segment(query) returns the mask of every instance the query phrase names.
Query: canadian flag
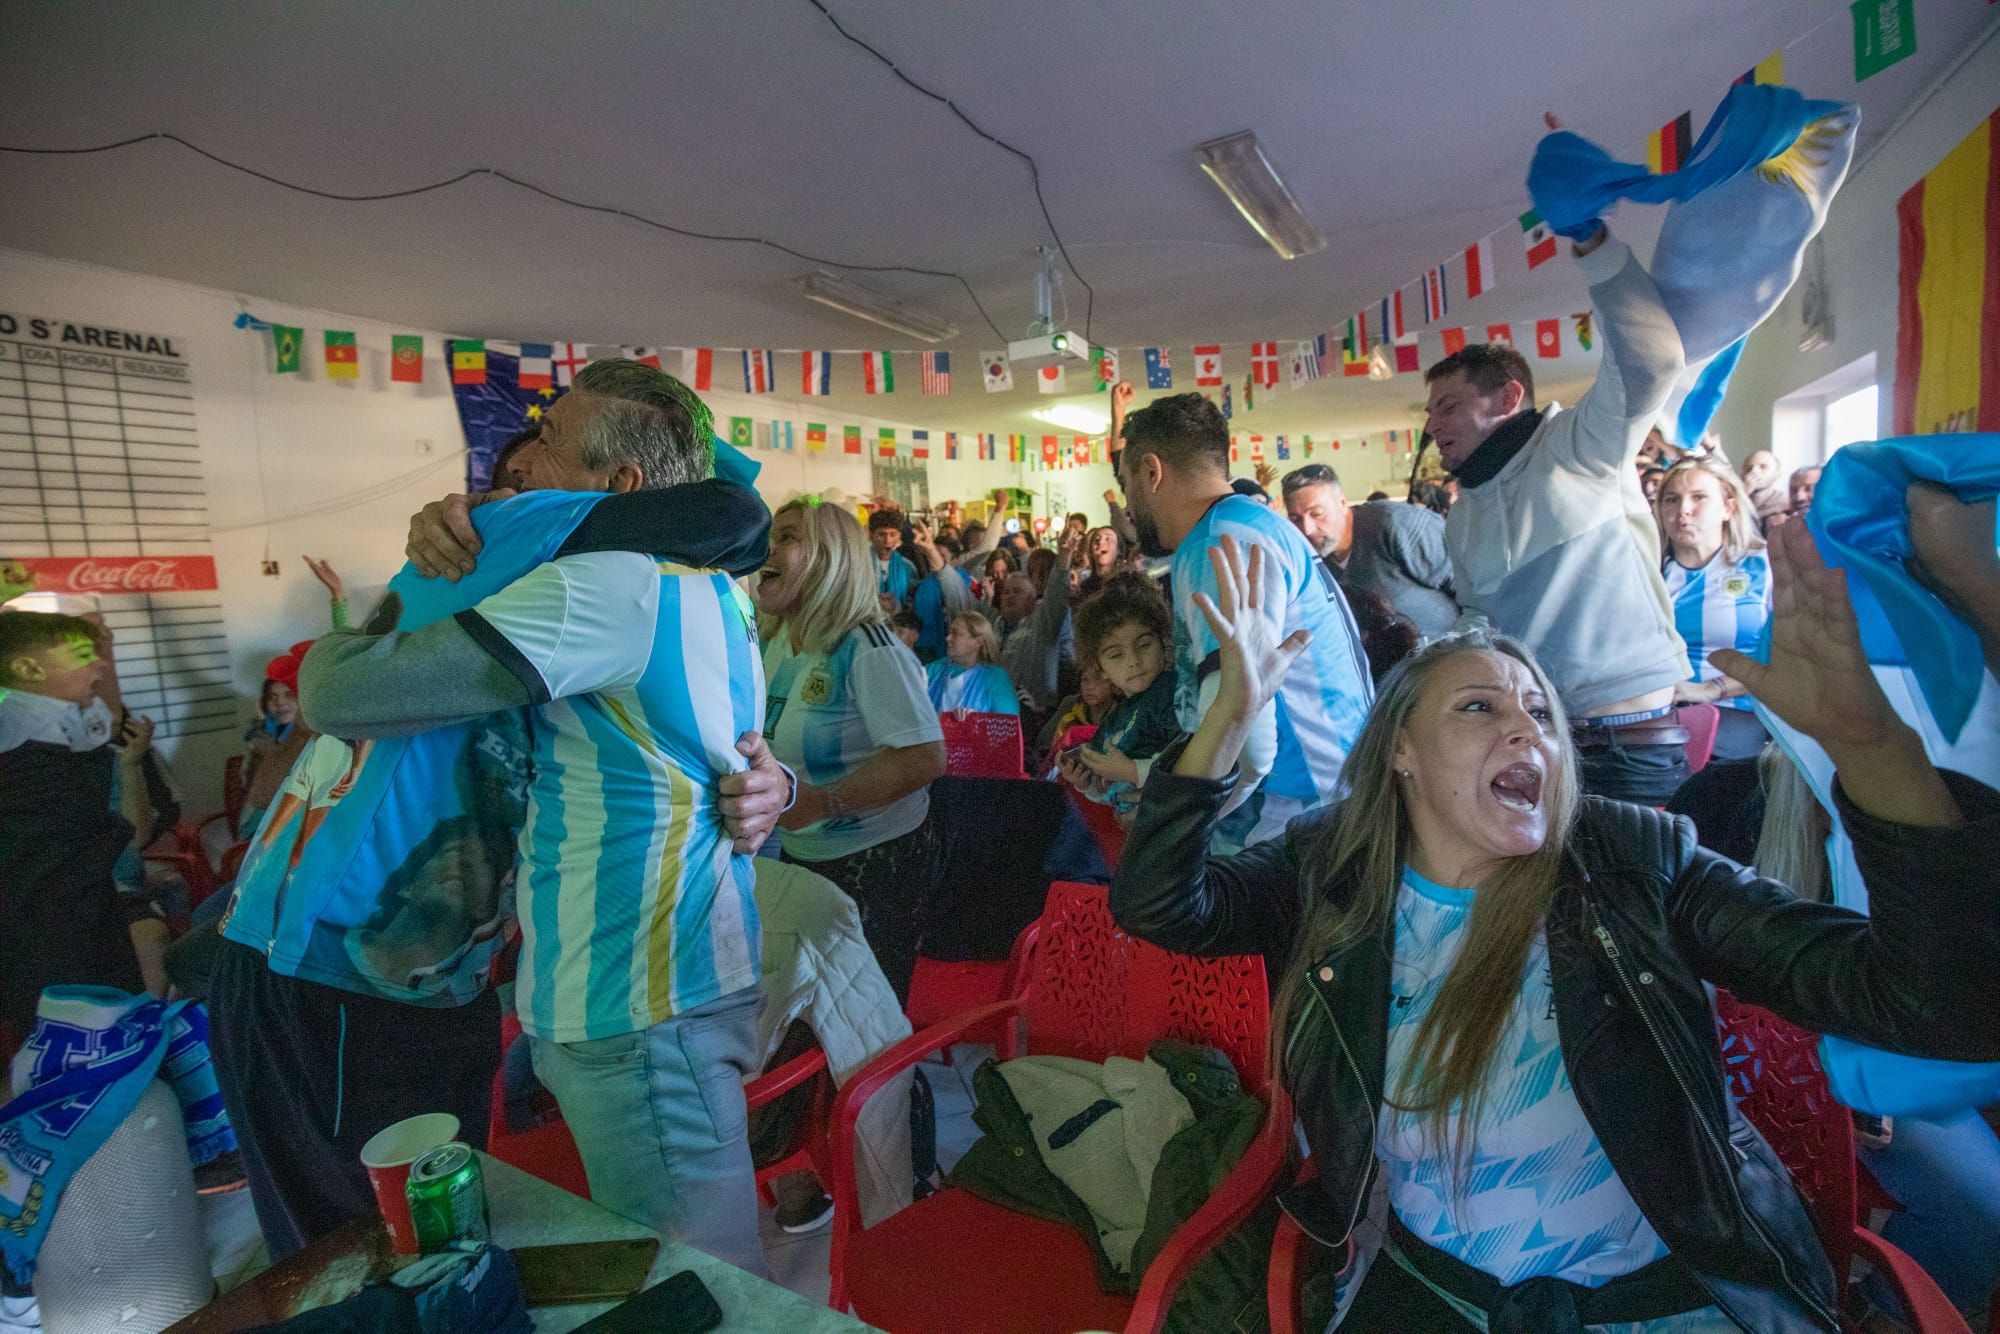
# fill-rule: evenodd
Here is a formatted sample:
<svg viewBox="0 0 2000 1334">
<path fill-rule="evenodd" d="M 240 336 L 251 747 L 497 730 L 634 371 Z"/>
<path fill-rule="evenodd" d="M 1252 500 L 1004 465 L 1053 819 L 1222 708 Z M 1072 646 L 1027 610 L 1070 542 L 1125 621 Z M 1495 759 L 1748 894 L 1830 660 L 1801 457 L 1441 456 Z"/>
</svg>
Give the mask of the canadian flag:
<svg viewBox="0 0 2000 1334">
<path fill-rule="evenodd" d="M 1561 350 L 1560 321 L 1555 318 L 1538 320 L 1536 327 L 1536 345 L 1538 356 L 1544 358 L 1555 358 L 1560 356 Z"/>
<path fill-rule="evenodd" d="M 1192 352 L 1195 359 L 1196 383 L 1198 387 L 1214 387 L 1223 384 L 1220 347 L 1216 345 L 1193 346 Z"/>
<path fill-rule="evenodd" d="M 1275 388 L 1278 383 L 1278 369 L 1277 346 L 1275 342 L 1257 342 L 1252 344 L 1252 373 L 1255 384 L 1265 388 Z"/>
</svg>

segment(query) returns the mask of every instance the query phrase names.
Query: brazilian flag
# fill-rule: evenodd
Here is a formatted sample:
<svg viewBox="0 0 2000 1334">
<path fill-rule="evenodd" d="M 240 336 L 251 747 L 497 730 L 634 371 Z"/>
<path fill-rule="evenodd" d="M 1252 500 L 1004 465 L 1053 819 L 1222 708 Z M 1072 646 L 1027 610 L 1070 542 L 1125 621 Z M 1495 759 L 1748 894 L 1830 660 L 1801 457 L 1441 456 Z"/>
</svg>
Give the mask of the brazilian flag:
<svg viewBox="0 0 2000 1334">
<path fill-rule="evenodd" d="M 747 450 L 753 446 L 753 419 L 733 417 L 730 420 L 730 442 L 735 448 Z"/>
<path fill-rule="evenodd" d="M 271 329 L 276 360 L 275 369 L 276 373 L 298 373 L 301 369 L 301 358 L 303 339 L 303 328 L 273 324 Z"/>
</svg>

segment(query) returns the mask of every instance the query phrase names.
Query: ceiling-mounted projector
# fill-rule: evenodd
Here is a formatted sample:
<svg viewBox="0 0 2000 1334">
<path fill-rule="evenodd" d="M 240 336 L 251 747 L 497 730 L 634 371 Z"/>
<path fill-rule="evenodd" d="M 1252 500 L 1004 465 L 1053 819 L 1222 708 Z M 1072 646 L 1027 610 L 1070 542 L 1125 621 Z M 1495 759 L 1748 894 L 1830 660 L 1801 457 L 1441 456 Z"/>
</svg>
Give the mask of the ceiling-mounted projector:
<svg viewBox="0 0 2000 1334">
<path fill-rule="evenodd" d="M 1011 342 L 1007 345 L 1007 358 L 1012 365 L 1031 370 L 1068 361 L 1090 362 L 1092 350 L 1090 344 L 1083 336 L 1072 331 L 1059 331 Z"/>
</svg>

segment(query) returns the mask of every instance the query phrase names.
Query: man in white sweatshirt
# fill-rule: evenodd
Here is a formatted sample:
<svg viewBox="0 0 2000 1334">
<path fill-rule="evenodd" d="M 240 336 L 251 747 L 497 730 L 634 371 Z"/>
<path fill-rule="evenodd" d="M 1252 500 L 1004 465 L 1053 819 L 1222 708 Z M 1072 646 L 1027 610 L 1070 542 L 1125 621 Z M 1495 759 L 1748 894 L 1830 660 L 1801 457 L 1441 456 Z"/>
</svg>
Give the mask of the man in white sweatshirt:
<svg viewBox="0 0 2000 1334">
<path fill-rule="evenodd" d="M 1465 619 L 1482 619 L 1530 646 L 1561 692 L 1579 750 L 1586 791 L 1645 804 L 1662 805 L 1686 776 L 1686 732 L 1675 723 L 1672 687 L 1686 672 L 1686 654 L 1659 571 L 1659 540 L 1639 484 L 1634 461 L 1684 366 L 1682 341 L 1651 277 L 1626 246 L 1602 228 L 1573 248 L 1589 283 L 1604 349 L 1598 377 L 1572 409 L 1537 405 L 1527 360 L 1509 346 L 1470 345 L 1428 369 L 1427 427 L 1461 490 L 1447 521 L 1446 542 Z"/>
</svg>

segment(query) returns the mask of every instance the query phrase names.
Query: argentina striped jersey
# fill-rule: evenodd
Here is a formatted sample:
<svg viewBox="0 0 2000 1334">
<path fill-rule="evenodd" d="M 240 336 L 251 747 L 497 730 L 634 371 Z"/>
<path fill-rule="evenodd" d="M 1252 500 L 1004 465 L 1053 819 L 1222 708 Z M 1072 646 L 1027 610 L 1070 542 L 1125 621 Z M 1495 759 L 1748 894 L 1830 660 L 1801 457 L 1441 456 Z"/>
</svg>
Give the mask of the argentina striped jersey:
<svg viewBox="0 0 2000 1334">
<path fill-rule="evenodd" d="M 1711 652 L 1726 648 L 1753 654 L 1771 613 L 1771 588 L 1768 558 L 1763 551 L 1748 552 L 1732 565 L 1720 550 L 1704 567 L 1690 570 L 1670 555 L 1663 564 L 1663 576 L 1672 602 L 1676 629 L 1688 648 L 1691 681 L 1708 682 L 1722 674 L 1707 661 Z M 1750 710 L 1753 702 L 1746 695 L 1717 700 L 1719 706 Z"/>
<path fill-rule="evenodd" d="M 741 734 L 762 729 L 765 691 L 749 601 L 727 576 L 625 552 L 596 552 L 544 564 L 459 619 L 538 702 L 532 717 L 534 773 L 522 837 L 517 897 L 523 945 L 515 999 L 525 1031 L 548 1040 L 572 1042 L 634 1032 L 758 982 L 760 949 L 751 858 L 735 855 L 718 808 L 720 776 L 747 765 L 734 748 Z"/>
</svg>

